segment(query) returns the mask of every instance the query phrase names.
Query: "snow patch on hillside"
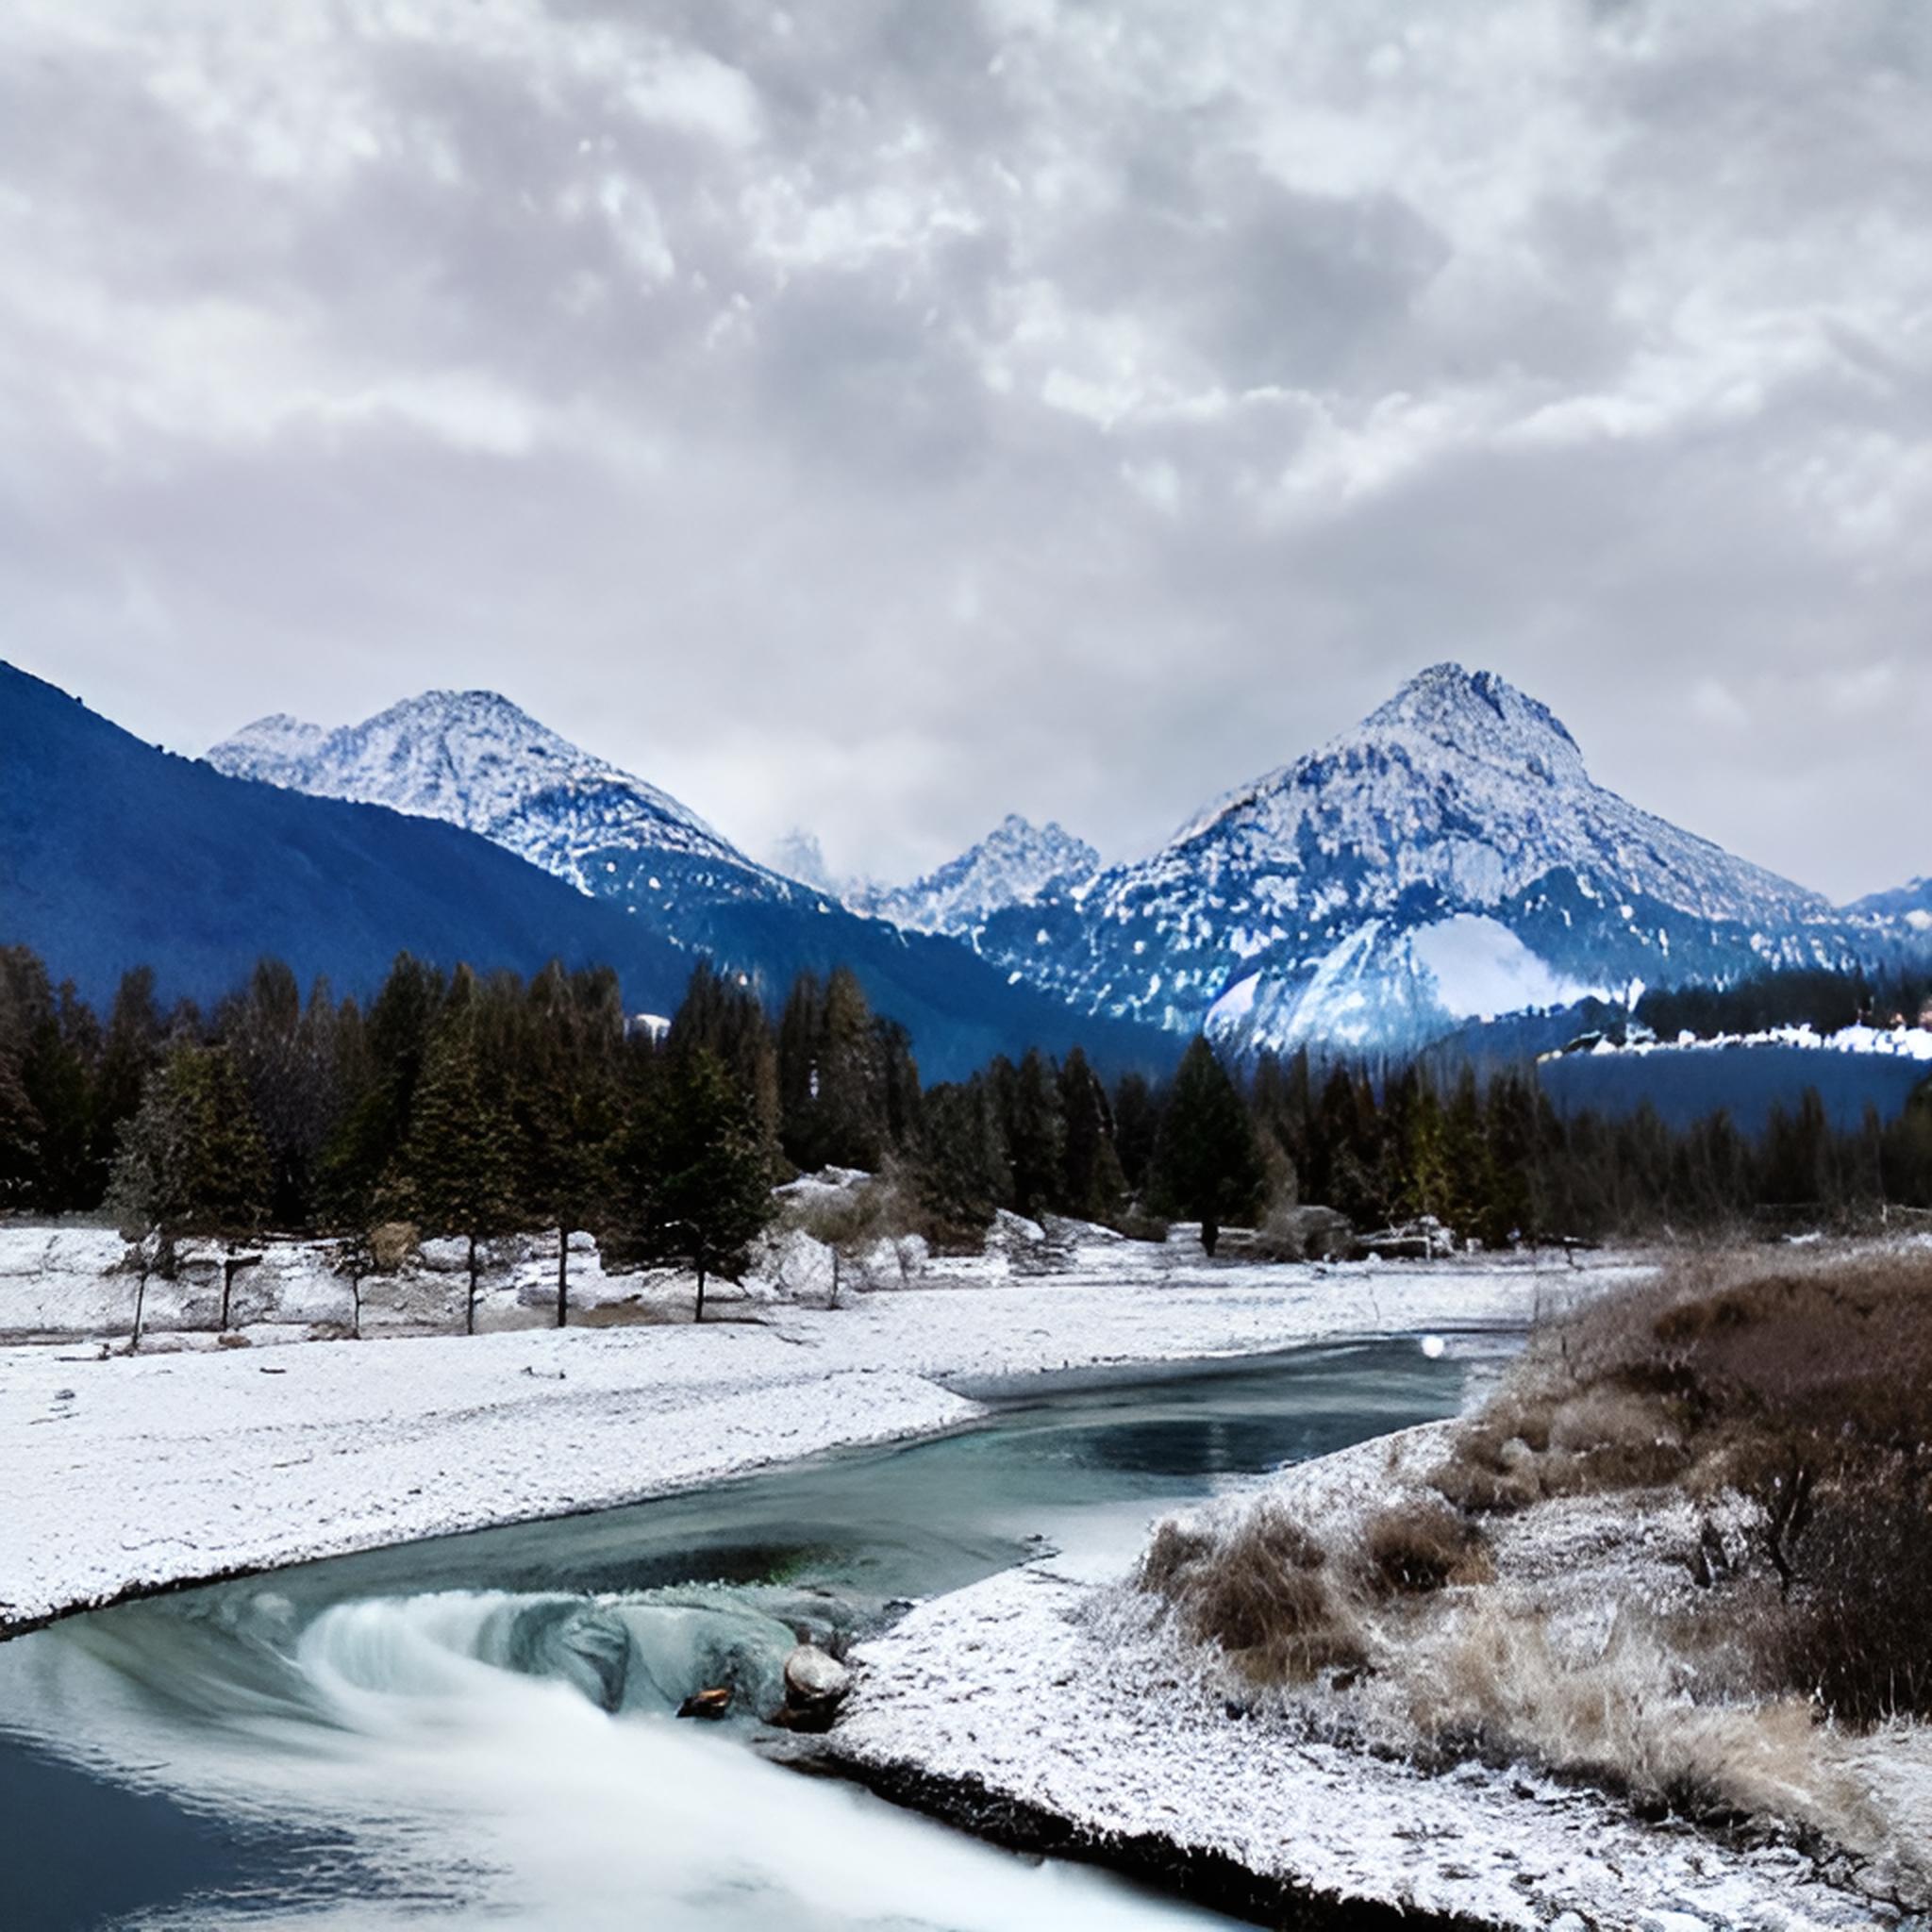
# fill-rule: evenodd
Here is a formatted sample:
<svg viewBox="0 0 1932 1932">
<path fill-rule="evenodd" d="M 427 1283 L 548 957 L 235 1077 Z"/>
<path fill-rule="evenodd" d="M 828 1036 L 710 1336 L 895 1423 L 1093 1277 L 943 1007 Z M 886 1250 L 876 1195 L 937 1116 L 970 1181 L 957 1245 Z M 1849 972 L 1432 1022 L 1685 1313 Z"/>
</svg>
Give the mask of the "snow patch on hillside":
<svg viewBox="0 0 1932 1932">
<path fill-rule="evenodd" d="M 1413 957 L 1433 984 L 1437 1003 L 1455 1019 L 1490 1019 L 1507 1013 L 1566 1006 L 1588 997 L 1607 997 L 1602 989 L 1567 978 L 1530 950 L 1519 936 L 1491 917 L 1463 912 L 1422 928 L 1411 939 Z"/>
</svg>

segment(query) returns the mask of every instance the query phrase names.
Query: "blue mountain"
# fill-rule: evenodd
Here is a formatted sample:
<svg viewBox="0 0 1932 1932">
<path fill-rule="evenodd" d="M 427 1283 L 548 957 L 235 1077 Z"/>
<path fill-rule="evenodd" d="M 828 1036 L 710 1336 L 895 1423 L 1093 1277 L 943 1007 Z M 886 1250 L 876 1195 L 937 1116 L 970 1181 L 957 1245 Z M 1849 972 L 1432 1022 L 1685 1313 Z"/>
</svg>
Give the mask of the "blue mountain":
<svg viewBox="0 0 1932 1932">
<path fill-rule="evenodd" d="M 696 891 L 691 881 L 730 868 L 703 830 L 678 829 L 685 847 L 654 860 L 662 878 L 675 859 L 685 891 L 598 898 L 461 824 L 234 776 L 145 744 L 51 685 L 0 663 L 0 943 L 26 943 L 92 1001 L 107 1000 L 125 968 L 153 965 L 163 997 L 213 998 L 238 983 L 262 955 L 284 958 L 302 978 L 325 974 L 340 992 L 371 992 L 401 949 L 440 963 L 531 972 L 552 958 L 615 967 L 630 1010 L 673 1011 L 697 957 L 747 975 L 775 1001 L 799 970 L 851 965 L 876 1009 L 907 1025 L 925 1078 L 956 1077 L 997 1052 L 1063 1051 L 1077 1041 L 1103 1065 L 1163 1068 L 1177 1045 L 1142 1026 L 1074 1013 L 1056 998 L 1019 984 L 952 940 L 909 933 L 850 914 L 801 888 Z"/>
</svg>

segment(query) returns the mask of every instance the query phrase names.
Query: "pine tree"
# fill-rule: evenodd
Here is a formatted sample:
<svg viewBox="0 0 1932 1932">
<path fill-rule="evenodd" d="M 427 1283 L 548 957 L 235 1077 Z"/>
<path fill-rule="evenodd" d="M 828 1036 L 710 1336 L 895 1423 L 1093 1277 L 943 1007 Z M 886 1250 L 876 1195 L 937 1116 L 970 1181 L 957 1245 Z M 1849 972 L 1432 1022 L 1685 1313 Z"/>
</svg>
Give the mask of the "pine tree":
<svg viewBox="0 0 1932 1932">
<path fill-rule="evenodd" d="M 658 1258 L 680 1258 L 691 1265 L 698 1278 L 693 1320 L 703 1322 L 707 1278 L 714 1273 L 731 1276 L 743 1267 L 749 1246 L 769 1222 L 773 1211 L 770 1159 L 753 1107 L 712 1049 L 701 1046 L 669 1056 L 654 1089 L 641 1145 L 644 1248 Z"/>
<path fill-rule="evenodd" d="M 105 1175 L 111 1167 L 121 1128 L 137 1111 L 145 1084 L 162 1052 L 162 1023 L 155 996 L 155 974 L 145 965 L 126 972 L 119 983 L 107 1025 L 95 1087 L 92 1124 L 94 1166 Z"/>
<path fill-rule="evenodd" d="M 914 1167 L 914 1189 L 945 1240 L 962 1241 L 981 1235 L 999 1208 L 1012 1198 L 1012 1178 L 1000 1131 L 997 1107 L 987 1078 L 976 1074 L 966 1083 L 937 1086 L 924 1096 L 919 1151 Z"/>
<path fill-rule="evenodd" d="M 1078 1046 L 1072 1049 L 1058 1073 L 1058 1094 L 1064 1132 L 1060 1208 L 1070 1216 L 1090 1222 L 1110 1223 L 1119 1217 L 1128 1191 L 1114 1142 L 1114 1122 L 1105 1090 Z"/>
<path fill-rule="evenodd" d="M 1197 1036 L 1190 1045 L 1174 1080 L 1154 1157 L 1150 1190 L 1161 1210 L 1199 1221 L 1204 1250 L 1213 1256 L 1224 1222 L 1251 1218 L 1258 1208 L 1265 1175 L 1248 1110 L 1206 1037 Z"/>
<path fill-rule="evenodd" d="M 8 1209 L 36 1204 L 42 1193 L 42 1147 L 44 1126 L 26 1087 L 25 1070 L 46 981 L 43 965 L 25 947 L 0 948 L 0 1204 Z"/>
<path fill-rule="evenodd" d="M 1065 1131 L 1056 1074 L 1037 1048 L 1028 1050 L 1016 1069 L 1003 1058 L 995 1062 L 996 1088 L 1001 1101 L 1001 1124 L 1010 1170 L 1013 1208 L 1023 1216 L 1036 1221 L 1057 1205 L 1062 1192 Z"/>
<path fill-rule="evenodd" d="M 25 990 L 29 1026 L 19 1074 L 26 1100 L 40 1124 L 35 1208 L 55 1214 L 92 1208 L 101 1199 L 107 1176 L 96 1158 L 93 1127 L 93 1071 L 100 1054 L 99 1024 L 69 982 L 51 992 L 37 959 L 32 961 Z"/>
<path fill-rule="evenodd" d="M 513 1128 L 503 1088 L 500 1063 L 487 1063 L 482 1043 L 482 996 L 470 974 L 460 968 L 452 985 L 447 1007 L 433 1034 L 411 1108 L 408 1137 L 393 1160 L 383 1190 L 385 1205 L 396 1217 L 413 1220 L 428 1233 L 456 1235 L 467 1241 L 466 1333 L 474 1333 L 479 1272 L 479 1242 L 510 1230 L 515 1221 L 516 1180 Z"/>
<path fill-rule="evenodd" d="M 1112 1097 L 1115 1149 L 1129 1192 L 1137 1198 L 1145 1192 L 1159 1132 L 1161 1103 L 1145 1075 L 1131 1071 L 1118 1079 Z"/>
<path fill-rule="evenodd" d="M 334 1058 L 339 1120 L 320 1161 L 318 1194 L 323 1210 L 335 1222 L 366 1228 L 384 1205 L 383 1191 L 410 1131 L 417 1091 L 447 991 L 440 972 L 406 953 L 398 956 L 365 1018 L 341 1017 Z"/>
<path fill-rule="evenodd" d="M 570 975 L 554 961 L 530 983 L 525 1031 L 518 1059 L 516 1104 L 522 1191 L 534 1212 L 558 1229 L 557 1326 L 567 1325 L 570 1242 L 573 1233 L 608 1220 L 621 1116 L 620 1073 L 624 1045 L 624 1018 L 617 979 L 608 969 Z"/>
<path fill-rule="evenodd" d="M 175 1243 L 185 1235 L 216 1235 L 226 1242 L 220 1323 L 225 1331 L 236 1265 L 234 1244 L 259 1226 L 267 1212 L 270 1178 L 266 1150 L 242 1079 L 225 1048 L 177 1042 L 150 1077 L 136 1112 L 123 1129 L 108 1193 L 108 1204 L 129 1240 L 158 1237 L 162 1274 L 172 1273 Z M 141 1309 L 138 1304 L 133 1345 L 140 1346 Z"/>
<path fill-rule="evenodd" d="M 745 1100 L 758 1134 L 769 1155 L 777 1152 L 781 1115 L 778 1064 L 764 1009 L 748 974 L 721 975 L 708 960 L 701 960 L 694 969 L 665 1041 L 675 1057 L 701 1047 L 714 1054 Z"/>
<path fill-rule="evenodd" d="M 293 972 L 281 960 L 264 959 L 258 964 L 246 988 L 220 1005 L 215 1026 L 244 1079 L 268 1149 L 272 1175 L 271 1216 L 281 1226 L 307 1225 L 313 1215 L 323 1155 L 339 1126 L 341 1108 L 335 1038 L 338 1011 L 325 980 L 317 979 L 305 1007 Z"/>
<path fill-rule="evenodd" d="M 777 1050 L 784 1152 L 792 1163 L 807 1173 L 836 1165 L 876 1173 L 890 1153 L 911 1142 L 919 1107 L 917 1073 L 904 1028 L 873 1015 L 858 976 L 841 965 L 823 985 L 808 973 L 795 981 L 779 1023 Z"/>
</svg>

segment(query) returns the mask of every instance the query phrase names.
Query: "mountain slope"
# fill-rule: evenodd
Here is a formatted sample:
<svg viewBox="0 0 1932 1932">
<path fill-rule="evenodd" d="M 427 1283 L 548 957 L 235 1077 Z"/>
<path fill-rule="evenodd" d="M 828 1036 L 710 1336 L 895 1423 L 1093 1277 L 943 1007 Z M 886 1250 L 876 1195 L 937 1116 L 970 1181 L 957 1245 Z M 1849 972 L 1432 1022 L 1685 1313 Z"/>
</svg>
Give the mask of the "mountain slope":
<svg viewBox="0 0 1932 1932">
<path fill-rule="evenodd" d="M 263 954 L 285 958 L 304 978 L 325 973 L 341 992 L 370 991 L 400 949 L 442 963 L 532 971 L 555 955 L 574 965 L 607 961 L 620 972 L 630 1006 L 666 1011 L 690 973 L 691 956 L 663 936 L 589 900 L 510 854 L 460 829 L 370 807 L 313 799 L 222 775 L 204 764 L 156 751 L 52 686 L 0 663 L 0 943 L 27 943 L 93 1001 L 109 997 L 121 972 L 141 962 L 154 965 L 164 995 L 208 999 L 230 990 Z"/>
<path fill-rule="evenodd" d="M 993 912 L 1038 903 L 1043 898 L 1074 894 L 1100 871 L 1099 853 L 1052 822 L 1041 828 L 1018 814 L 1010 814 L 986 839 L 926 876 L 902 887 L 848 891 L 848 903 L 877 917 L 919 930 L 966 935 Z"/>
<path fill-rule="evenodd" d="M 262 720 L 214 748 L 208 758 L 225 772 L 281 789 L 277 796 L 369 801 L 421 821 L 443 820 L 520 856 L 636 931 L 657 935 L 690 961 L 701 953 L 758 981 L 768 998 L 780 999 L 797 972 L 850 965 L 876 1008 L 907 1026 L 927 1078 L 956 1077 L 1000 1051 L 1016 1055 L 1034 1043 L 1059 1052 L 1078 1041 L 1103 1065 L 1156 1068 L 1173 1059 L 1174 1044 L 1136 1022 L 1075 1010 L 954 942 L 853 915 L 829 895 L 756 864 L 676 800 L 630 774 L 584 753 L 496 693 L 425 692 L 358 724 L 330 732 L 283 716 Z"/>
<path fill-rule="evenodd" d="M 494 691 L 428 691 L 358 724 L 330 731 L 280 714 L 258 721 L 208 750 L 207 760 L 225 773 L 321 796 L 380 804 L 401 812 L 443 820 L 479 834 L 588 891 L 599 891 L 599 867 L 611 848 L 663 855 L 677 884 L 656 889 L 660 907 L 683 890 L 754 896 L 783 891 L 784 882 L 746 858 L 688 808 L 641 778 L 582 751 Z"/>
<path fill-rule="evenodd" d="M 1821 897 L 1644 812 L 1592 782 L 1572 735 L 1547 708 L 1493 675 L 1443 663 L 1422 673 L 1350 734 L 1218 800 L 1148 859 L 1104 873 L 1080 893 L 990 918 L 975 938 L 982 952 L 1079 1005 L 1188 1030 L 1201 1024 L 1240 1050 L 1314 1044 L 1352 1050 L 1418 1045 L 1465 1018 L 1566 1002 L 1591 991 L 1801 964 L 1851 964 L 1860 951 L 1857 933 Z"/>
<path fill-rule="evenodd" d="M 1844 908 L 1848 916 L 1903 929 L 1917 934 L 1932 933 L 1932 879 L 1918 877 L 1901 887 L 1863 897 Z"/>
</svg>

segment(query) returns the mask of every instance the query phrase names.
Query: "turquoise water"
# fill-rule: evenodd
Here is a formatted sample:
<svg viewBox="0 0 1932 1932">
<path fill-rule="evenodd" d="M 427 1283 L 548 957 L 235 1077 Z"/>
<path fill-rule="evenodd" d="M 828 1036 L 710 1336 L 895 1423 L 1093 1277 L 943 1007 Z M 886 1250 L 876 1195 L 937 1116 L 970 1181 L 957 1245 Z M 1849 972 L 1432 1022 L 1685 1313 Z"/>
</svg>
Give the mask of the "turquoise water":
<svg viewBox="0 0 1932 1932">
<path fill-rule="evenodd" d="M 1099 1577 L 1130 1563 L 1154 1516 L 1263 1472 L 1458 1408 L 1472 1360 L 1403 1342 L 1297 1353 L 1219 1372 L 1178 1371 L 1097 1388 L 1045 1384 L 1003 1401 L 988 1423 L 936 1441 L 829 1457 L 652 1504 L 324 1562 L 100 1612 L 0 1646 L 0 1918 L 9 1928 L 446 1925 L 693 1928 L 1102 1928 L 1214 1922 L 1082 1868 L 1013 1859 L 838 1784 L 785 1771 L 758 1756 L 757 1713 L 776 1705 L 781 1660 L 800 1631 L 835 1643 L 889 1621 L 908 1601 L 957 1588 L 1047 1550 Z M 691 1689 L 729 1681 L 743 1718 L 702 1727 L 671 1715 Z"/>
</svg>

